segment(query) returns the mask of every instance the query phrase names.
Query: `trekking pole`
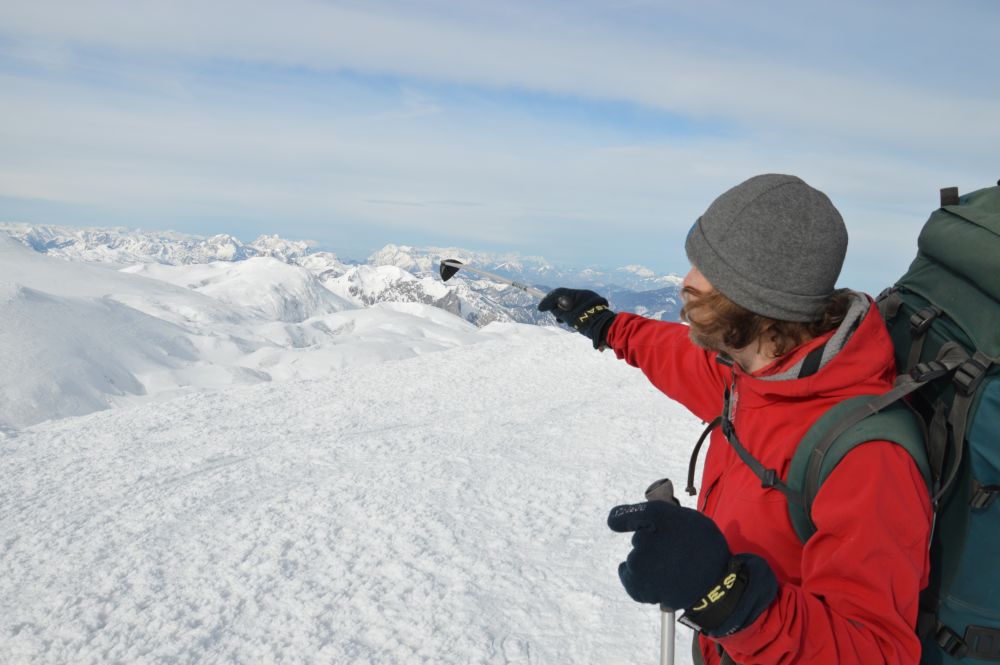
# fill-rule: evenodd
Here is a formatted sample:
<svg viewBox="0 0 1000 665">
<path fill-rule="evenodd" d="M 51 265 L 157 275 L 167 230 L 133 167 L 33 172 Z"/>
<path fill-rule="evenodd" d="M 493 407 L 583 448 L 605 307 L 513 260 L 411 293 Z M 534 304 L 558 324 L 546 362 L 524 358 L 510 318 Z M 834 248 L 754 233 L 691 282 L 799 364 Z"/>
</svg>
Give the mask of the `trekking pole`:
<svg viewBox="0 0 1000 665">
<path fill-rule="evenodd" d="M 661 627 L 660 636 L 660 665 L 674 665 L 675 629 L 675 610 L 661 603 L 660 608 Z M 646 501 L 665 501 L 680 505 L 674 495 L 672 482 L 665 478 L 655 482 L 648 487 L 645 492 Z"/>
<path fill-rule="evenodd" d="M 521 290 L 540 299 L 547 295 L 540 290 L 531 286 L 518 282 L 509 279 L 487 271 L 468 266 L 459 261 L 452 259 L 441 260 L 439 273 L 443 281 L 447 281 L 461 269 L 468 271 L 501 283 L 507 284 L 513 287 Z"/>
</svg>

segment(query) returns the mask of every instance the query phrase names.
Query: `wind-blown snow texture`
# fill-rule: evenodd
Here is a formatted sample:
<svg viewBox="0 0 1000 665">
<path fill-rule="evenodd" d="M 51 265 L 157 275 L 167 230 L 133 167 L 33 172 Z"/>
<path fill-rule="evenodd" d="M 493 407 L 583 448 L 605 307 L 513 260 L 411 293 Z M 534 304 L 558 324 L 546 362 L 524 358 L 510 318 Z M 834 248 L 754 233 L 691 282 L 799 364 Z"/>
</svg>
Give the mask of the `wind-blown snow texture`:
<svg viewBox="0 0 1000 665">
<path fill-rule="evenodd" d="M 700 423 L 649 386 L 640 372 L 592 349 L 586 338 L 551 327 L 495 322 L 480 328 L 438 307 L 416 302 L 364 302 L 329 287 L 329 259 L 322 271 L 260 253 L 237 262 L 140 266 L 126 270 L 45 256 L 0 236 L 0 622 L 0 663 L 520 663 L 653 662 L 658 652 L 658 611 L 632 602 L 617 583 L 617 564 L 628 552 L 629 540 L 604 526 L 611 505 L 640 500 L 644 487 L 661 475 L 681 479 Z M 679 628 L 679 663 L 686 661 L 690 632 Z M 398 266 L 355 266 L 377 271 Z M 370 284 L 378 273 L 356 277 Z"/>
<path fill-rule="evenodd" d="M 516 663 L 653 662 L 658 648 L 657 609 L 633 603 L 619 586 L 615 569 L 628 550 L 628 538 L 611 533 L 603 523 L 612 504 L 639 500 L 646 485 L 660 474 L 681 478 L 689 444 L 697 434 L 697 423 L 646 385 L 641 375 L 572 335 L 520 329 L 504 339 L 342 372 L 326 379 L 237 388 L 36 426 L 0 442 L 0 562 L 0 661 L 7 663 Z"/>
</svg>

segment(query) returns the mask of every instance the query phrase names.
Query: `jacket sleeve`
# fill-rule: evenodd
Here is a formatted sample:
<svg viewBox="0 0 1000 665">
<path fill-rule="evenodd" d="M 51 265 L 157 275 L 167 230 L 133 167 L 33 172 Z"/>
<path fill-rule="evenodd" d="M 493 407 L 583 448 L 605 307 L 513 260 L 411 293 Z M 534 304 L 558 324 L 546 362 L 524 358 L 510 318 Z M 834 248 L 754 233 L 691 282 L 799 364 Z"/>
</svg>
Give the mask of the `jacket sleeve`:
<svg viewBox="0 0 1000 665">
<path fill-rule="evenodd" d="M 671 398 L 683 405 L 703 421 L 709 421 L 720 414 L 728 369 L 716 361 L 716 353 L 703 350 L 692 343 L 688 335 L 688 327 L 682 324 L 655 320 L 628 313 L 619 313 L 607 334 L 607 344 L 619 358 L 640 369 L 654 386 Z"/>
<path fill-rule="evenodd" d="M 823 485 L 813 504 L 813 518 L 818 530 L 803 549 L 802 582 L 782 584 L 775 602 L 751 626 L 719 641 L 734 660 L 745 665 L 788 665 L 800 663 L 918 664 L 922 650 L 915 631 L 920 592 L 927 584 L 929 569 L 928 545 L 931 525 L 931 505 L 926 484 L 912 459 L 900 446 L 882 440 L 861 445 L 846 456 Z"/>
</svg>

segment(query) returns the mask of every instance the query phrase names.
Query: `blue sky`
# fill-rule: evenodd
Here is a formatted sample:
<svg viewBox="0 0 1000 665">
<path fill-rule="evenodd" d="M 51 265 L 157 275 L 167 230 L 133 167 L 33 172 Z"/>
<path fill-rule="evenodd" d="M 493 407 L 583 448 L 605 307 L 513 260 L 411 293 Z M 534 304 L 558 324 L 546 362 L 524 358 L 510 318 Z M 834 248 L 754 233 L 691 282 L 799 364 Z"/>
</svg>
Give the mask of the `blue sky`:
<svg viewBox="0 0 1000 665">
<path fill-rule="evenodd" d="M 944 185 L 976 190 L 1000 179 L 1000 38 L 1000 5 L 992 0 L 937 2 L 674 2 L 611 0 L 478 2 L 469 0 L 393 1 L 44 2 L 0 3 L 0 221 L 125 226 L 209 234 L 227 232 L 248 240 L 263 232 L 313 240 L 347 258 L 360 258 L 387 243 L 514 251 L 577 265 L 615 266 L 639 262 L 661 272 L 687 270 L 682 241 L 690 225 L 717 195 L 754 173 L 794 172 L 829 195 L 845 216 L 852 239 L 842 284 L 876 291 L 902 273 L 915 251 L 916 234 Z"/>
</svg>

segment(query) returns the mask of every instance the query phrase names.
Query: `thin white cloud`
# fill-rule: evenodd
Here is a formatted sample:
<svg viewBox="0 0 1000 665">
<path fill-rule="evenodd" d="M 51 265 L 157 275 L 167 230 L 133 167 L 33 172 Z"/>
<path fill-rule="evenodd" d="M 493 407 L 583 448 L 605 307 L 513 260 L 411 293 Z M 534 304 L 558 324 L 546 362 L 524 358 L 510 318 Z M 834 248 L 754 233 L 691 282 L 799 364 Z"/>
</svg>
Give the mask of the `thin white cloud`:
<svg viewBox="0 0 1000 665">
<path fill-rule="evenodd" d="M 373 115 L 374 119 L 407 119 L 424 117 L 440 114 L 443 109 L 432 96 L 409 86 L 402 88 L 400 94 L 401 108 L 380 112 Z"/>
<path fill-rule="evenodd" d="M 982 146 L 1000 142 L 1000 105 L 995 92 L 941 95 L 934 86 L 910 87 L 879 77 L 877 69 L 847 73 L 816 69 L 747 52 L 716 56 L 711 41 L 700 48 L 618 32 L 600 25 L 584 13 L 570 14 L 558 25 L 543 6 L 529 15 L 523 7 L 512 19 L 481 11 L 454 12 L 460 20 L 443 11 L 418 13 L 406 6 L 351 5 L 300 0 L 281 2 L 116 2 L 98 0 L 86 3 L 64 2 L 9 3 L 1 13 L 5 33 L 121 50 L 198 58 L 223 58 L 330 69 L 385 73 L 484 86 L 510 86 L 531 90 L 633 102 L 688 115 L 723 118 L 751 128 L 778 126 L 800 133 L 816 133 L 899 146 L 915 144 L 934 149 L 952 143 L 985 155 L 990 150 Z"/>
</svg>

